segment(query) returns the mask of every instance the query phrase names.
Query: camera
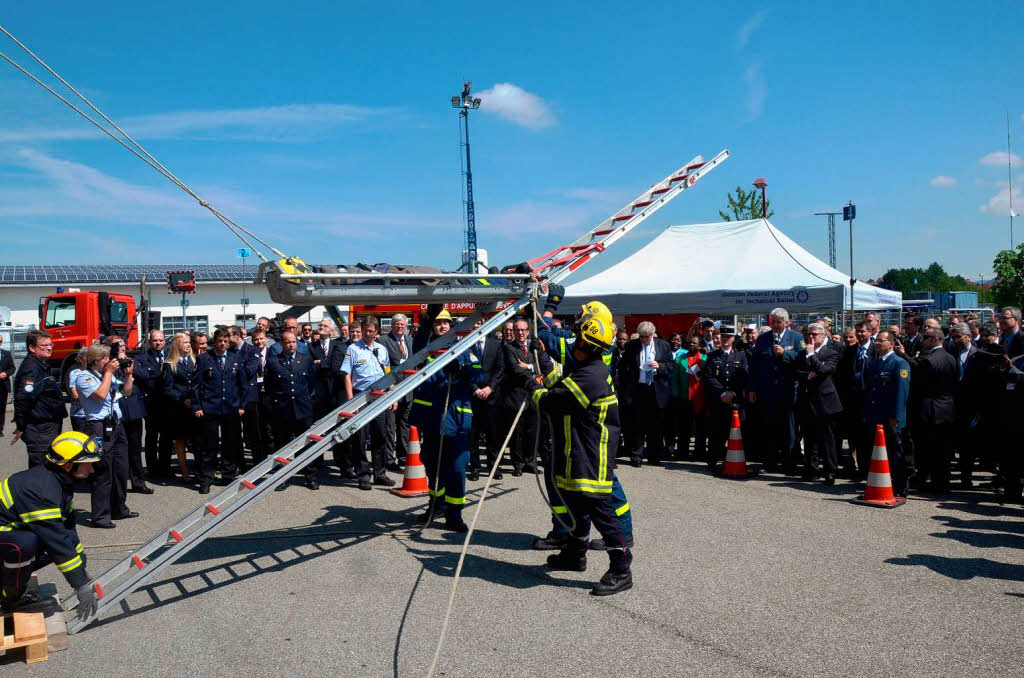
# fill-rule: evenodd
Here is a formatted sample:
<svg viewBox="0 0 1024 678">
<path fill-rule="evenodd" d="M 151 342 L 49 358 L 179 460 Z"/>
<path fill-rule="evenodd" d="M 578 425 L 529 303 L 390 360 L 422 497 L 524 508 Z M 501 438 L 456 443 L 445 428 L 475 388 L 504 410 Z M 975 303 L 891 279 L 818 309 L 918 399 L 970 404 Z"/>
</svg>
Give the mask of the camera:
<svg viewBox="0 0 1024 678">
<path fill-rule="evenodd" d="M 110 358 L 113 360 L 118 360 L 121 368 L 125 368 L 131 365 L 133 361 L 130 357 L 119 358 L 121 350 L 124 345 L 123 342 L 112 342 L 110 345 Z"/>
</svg>

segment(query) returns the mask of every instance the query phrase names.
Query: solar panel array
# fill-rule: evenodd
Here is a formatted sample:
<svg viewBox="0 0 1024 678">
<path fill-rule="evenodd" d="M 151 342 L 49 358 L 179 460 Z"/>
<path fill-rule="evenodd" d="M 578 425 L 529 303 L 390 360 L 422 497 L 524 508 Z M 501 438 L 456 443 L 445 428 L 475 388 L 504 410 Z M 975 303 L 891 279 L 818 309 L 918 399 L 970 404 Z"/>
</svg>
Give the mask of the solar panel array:
<svg viewBox="0 0 1024 678">
<path fill-rule="evenodd" d="M 56 284 L 138 282 L 144 274 L 152 282 L 164 280 L 168 271 L 195 270 L 196 281 L 232 281 L 253 280 L 258 267 L 254 265 L 243 266 L 239 264 L 229 265 L 208 264 L 204 265 L 184 265 L 76 265 L 0 266 L 0 285 L 51 283 Z"/>
</svg>

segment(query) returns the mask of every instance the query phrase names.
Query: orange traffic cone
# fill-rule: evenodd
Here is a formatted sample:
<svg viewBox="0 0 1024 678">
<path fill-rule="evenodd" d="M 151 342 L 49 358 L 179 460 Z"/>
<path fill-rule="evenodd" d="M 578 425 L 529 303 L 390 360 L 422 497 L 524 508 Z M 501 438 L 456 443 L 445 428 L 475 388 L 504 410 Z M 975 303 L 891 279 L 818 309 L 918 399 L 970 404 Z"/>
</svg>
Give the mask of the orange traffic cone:
<svg viewBox="0 0 1024 678">
<path fill-rule="evenodd" d="M 723 477 L 738 479 L 744 479 L 757 474 L 748 469 L 746 461 L 740 425 L 739 412 L 733 409 L 732 419 L 726 457 L 721 473 Z"/>
<path fill-rule="evenodd" d="M 403 484 L 401 488 L 389 490 L 395 495 L 407 497 L 416 497 L 428 494 L 428 480 L 425 468 L 420 458 L 420 444 L 417 427 L 411 426 L 410 431 Z"/>
<path fill-rule="evenodd" d="M 884 508 L 892 508 L 903 505 L 907 500 L 902 497 L 896 497 L 893 492 L 883 426 L 879 424 L 876 429 L 873 451 L 864 493 L 861 497 L 849 500 L 853 503 Z"/>
</svg>

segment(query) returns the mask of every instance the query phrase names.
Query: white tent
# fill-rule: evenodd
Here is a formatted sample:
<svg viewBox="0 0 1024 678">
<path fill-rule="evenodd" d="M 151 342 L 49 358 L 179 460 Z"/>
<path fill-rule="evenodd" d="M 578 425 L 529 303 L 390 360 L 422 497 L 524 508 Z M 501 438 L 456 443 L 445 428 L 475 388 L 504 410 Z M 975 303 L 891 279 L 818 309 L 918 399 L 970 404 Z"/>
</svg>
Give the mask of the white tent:
<svg viewBox="0 0 1024 678">
<path fill-rule="evenodd" d="M 597 298 L 607 304 L 615 314 L 661 314 L 696 312 L 721 315 L 764 313 L 781 306 L 792 312 L 822 312 L 848 309 L 850 288 L 847 276 L 816 258 L 764 219 L 746 221 L 671 226 L 630 257 L 602 272 L 577 282 L 570 278 L 566 292 L 566 308 Z M 855 310 L 901 309 L 902 293 L 882 289 L 859 281 L 854 286 Z"/>
</svg>

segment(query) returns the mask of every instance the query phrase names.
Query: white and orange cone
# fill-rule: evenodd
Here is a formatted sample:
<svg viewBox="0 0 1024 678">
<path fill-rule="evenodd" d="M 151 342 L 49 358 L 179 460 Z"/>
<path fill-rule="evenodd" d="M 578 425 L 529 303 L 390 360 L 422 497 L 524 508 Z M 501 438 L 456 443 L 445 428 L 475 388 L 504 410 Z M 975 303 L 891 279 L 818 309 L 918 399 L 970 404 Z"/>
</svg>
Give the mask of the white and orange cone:
<svg viewBox="0 0 1024 678">
<path fill-rule="evenodd" d="M 874 446 L 864 493 L 861 497 L 849 500 L 853 503 L 883 508 L 894 508 L 906 503 L 906 498 L 894 496 L 887 453 L 883 426 L 879 424 L 876 428 Z"/>
<path fill-rule="evenodd" d="M 723 465 L 721 475 L 728 478 L 744 479 L 757 474 L 749 470 L 746 462 L 738 410 L 733 410 L 729 437 L 727 445 L 727 452 L 725 461 Z"/>
<path fill-rule="evenodd" d="M 425 468 L 420 458 L 420 444 L 417 427 L 411 425 L 410 430 L 407 452 L 405 473 L 402 487 L 389 490 L 396 495 L 406 497 L 416 497 L 428 494 L 428 480 Z"/>
</svg>

